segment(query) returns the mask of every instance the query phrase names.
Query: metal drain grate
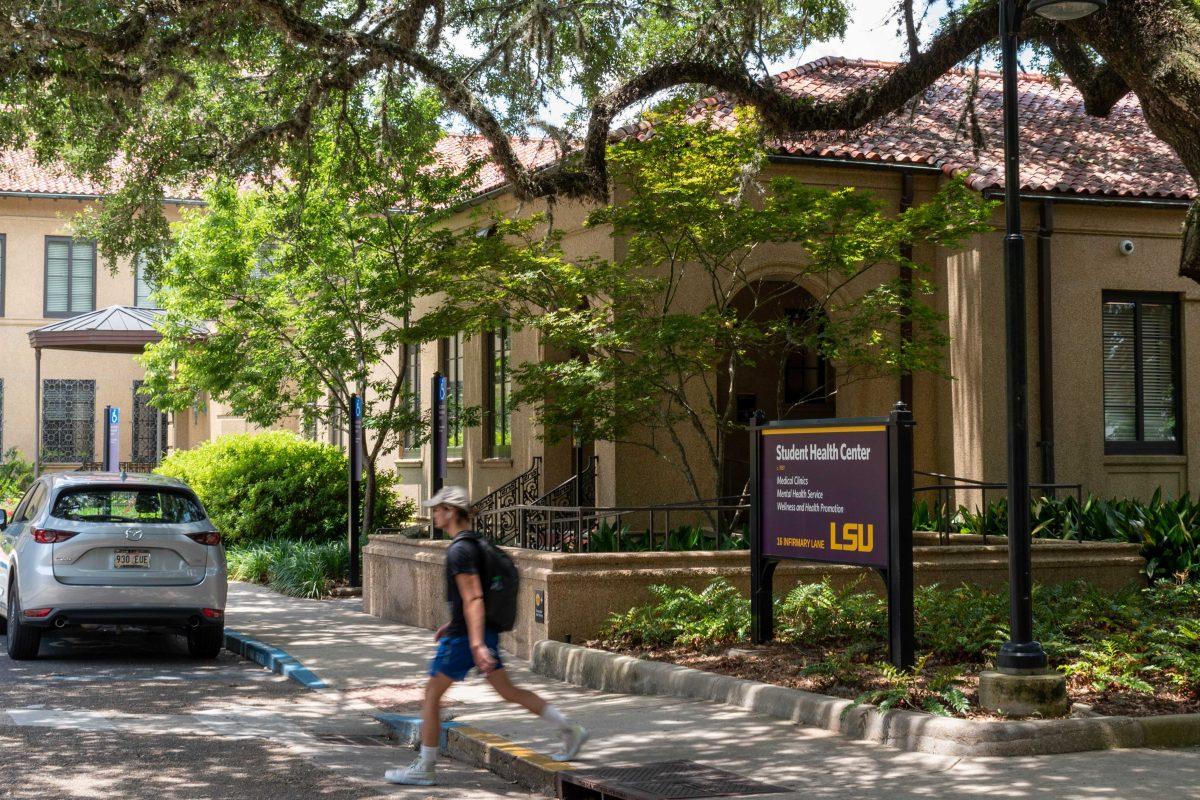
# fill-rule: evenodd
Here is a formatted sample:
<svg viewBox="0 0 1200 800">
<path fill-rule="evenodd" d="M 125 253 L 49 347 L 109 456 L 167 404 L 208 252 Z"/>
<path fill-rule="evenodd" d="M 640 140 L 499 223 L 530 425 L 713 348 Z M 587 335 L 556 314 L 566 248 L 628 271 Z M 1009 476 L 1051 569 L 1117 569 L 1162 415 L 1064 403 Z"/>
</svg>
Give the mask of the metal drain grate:
<svg viewBox="0 0 1200 800">
<path fill-rule="evenodd" d="M 730 772 L 689 761 L 676 761 L 624 768 L 601 768 L 560 773 L 558 791 L 559 800 L 689 800 L 693 798 L 726 797 L 784 793 L 791 790 L 748 779 Z"/>
<path fill-rule="evenodd" d="M 365 746 L 397 746 L 400 742 L 386 735 L 358 735 L 327 733 L 311 734 L 316 739 L 323 742 L 342 745 Z"/>
</svg>

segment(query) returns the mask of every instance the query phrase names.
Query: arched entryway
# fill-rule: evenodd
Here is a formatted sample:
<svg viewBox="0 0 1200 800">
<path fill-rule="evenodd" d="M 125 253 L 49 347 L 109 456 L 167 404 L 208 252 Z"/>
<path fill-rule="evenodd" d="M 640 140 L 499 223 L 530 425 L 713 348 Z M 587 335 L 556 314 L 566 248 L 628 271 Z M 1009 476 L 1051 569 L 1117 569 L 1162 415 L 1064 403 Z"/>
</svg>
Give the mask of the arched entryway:
<svg viewBox="0 0 1200 800">
<path fill-rule="evenodd" d="M 751 422 L 756 411 L 760 411 L 769 419 L 814 419 L 836 416 L 836 381 L 833 367 L 820 353 L 813 343 L 824 327 L 826 317 L 816 298 L 796 283 L 777 280 L 764 280 L 748 286 L 734 298 L 732 306 L 743 319 L 751 320 L 765 333 L 758 344 L 747 351 L 745 358 L 736 365 L 732 391 L 721 400 L 723 404 L 734 403 L 733 421 L 738 425 L 726 435 L 723 496 L 733 496 L 743 492 L 749 477 L 749 437 L 740 432 Z M 729 381 L 718 381 L 719 386 L 727 386 Z"/>
</svg>

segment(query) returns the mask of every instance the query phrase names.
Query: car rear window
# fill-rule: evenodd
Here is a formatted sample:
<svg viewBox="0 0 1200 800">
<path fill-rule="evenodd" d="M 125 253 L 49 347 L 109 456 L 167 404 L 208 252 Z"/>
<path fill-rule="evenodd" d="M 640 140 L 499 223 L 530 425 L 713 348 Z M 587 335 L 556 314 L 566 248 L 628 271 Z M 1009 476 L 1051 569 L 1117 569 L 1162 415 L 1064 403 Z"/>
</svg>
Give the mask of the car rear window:
<svg viewBox="0 0 1200 800">
<path fill-rule="evenodd" d="M 189 523 L 205 520 L 205 515 L 200 505 L 193 496 L 181 491 L 152 487 L 137 488 L 119 487 L 88 487 L 65 491 L 57 497 L 51 515 L 56 518 L 75 521 L 167 523 Z"/>
</svg>

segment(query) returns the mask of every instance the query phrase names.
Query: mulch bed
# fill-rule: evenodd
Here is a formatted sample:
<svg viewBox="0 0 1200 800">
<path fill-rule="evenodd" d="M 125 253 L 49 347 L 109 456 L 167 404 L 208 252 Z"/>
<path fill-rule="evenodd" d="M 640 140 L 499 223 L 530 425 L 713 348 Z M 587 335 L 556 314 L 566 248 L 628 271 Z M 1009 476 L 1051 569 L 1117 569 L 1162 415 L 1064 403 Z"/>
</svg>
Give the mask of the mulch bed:
<svg viewBox="0 0 1200 800">
<path fill-rule="evenodd" d="M 826 654 L 823 650 L 784 644 L 756 645 L 750 643 L 709 647 L 639 648 L 614 649 L 594 640 L 588 646 L 655 661 L 670 663 L 738 678 L 768 683 L 853 700 L 868 690 L 884 688 L 887 684 L 871 663 L 856 663 L 857 677 L 853 683 L 845 683 L 827 676 L 803 674 L 805 666 L 823 661 Z M 1200 696 L 1182 694 L 1172 687 L 1157 684 L 1153 695 L 1118 688 L 1100 692 L 1075 676 L 1068 679 L 1068 694 L 1072 702 L 1089 706 L 1096 713 L 1107 716 L 1144 716 L 1189 713 L 1200 713 Z M 978 708 L 977 674 L 989 666 L 980 664 L 960 665 L 963 670 L 961 688 L 971 702 L 972 710 L 962 717 L 975 719 L 997 719 Z M 929 675 L 949 665 L 936 663 L 931 659 L 925 674 Z"/>
</svg>

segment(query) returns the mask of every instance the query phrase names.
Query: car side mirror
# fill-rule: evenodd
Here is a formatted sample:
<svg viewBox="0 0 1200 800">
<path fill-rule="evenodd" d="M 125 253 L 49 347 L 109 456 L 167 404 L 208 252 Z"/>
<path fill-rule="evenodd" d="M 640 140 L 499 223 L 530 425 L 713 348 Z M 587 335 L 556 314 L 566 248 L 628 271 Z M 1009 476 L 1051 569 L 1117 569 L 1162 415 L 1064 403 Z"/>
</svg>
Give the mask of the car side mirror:
<svg viewBox="0 0 1200 800">
<path fill-rule="evenodd" d="M 0 531 L 7 527 L 8 521 L 8 512 L 4 509 L 0 509 Z"/>
</svg>

